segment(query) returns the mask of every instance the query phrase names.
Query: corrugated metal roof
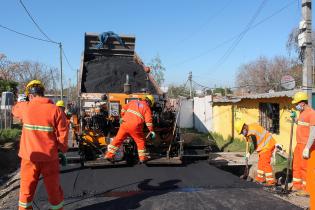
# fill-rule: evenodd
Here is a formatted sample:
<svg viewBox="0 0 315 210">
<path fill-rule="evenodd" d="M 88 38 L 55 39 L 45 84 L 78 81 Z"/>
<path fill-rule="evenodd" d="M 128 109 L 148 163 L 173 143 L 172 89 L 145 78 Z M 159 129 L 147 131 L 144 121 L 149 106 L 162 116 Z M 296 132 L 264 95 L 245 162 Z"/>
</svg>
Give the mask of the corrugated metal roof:
<svg viewBox="0 0 315 210">
<path fill-rule="evenodd" d="M 269 93 L 255 94 L 244 96 L 241 97 L 241 99 L 252 99 L 267 98 L 284 97 L 292 97 L 296 92 L 301 91 L 297 89 L 295 90 L 285 91 Z"/>
<path fill-rule="evenodd" d="M 226 98 L 228 97 L 221 97 L 219 98 L 214 98 L 213 101 L 215 103 L 236 103 L 242 100 L 241 99 L 240 97 Z"/>
<path fill-rule="evenodd" d="M 216 103 L 236 103 L 242 100 L 243 99 L 255 99 L 268 98 L 287 97 L 293 97 L 293 95 L 297 92 L 302 90 L 297 89 L 296 90 L 284 91 L 270 93 L 254 94 L 244 96 L 236 97 L 217 97 L 213 99 L 213 102 Z"/>
</svg>

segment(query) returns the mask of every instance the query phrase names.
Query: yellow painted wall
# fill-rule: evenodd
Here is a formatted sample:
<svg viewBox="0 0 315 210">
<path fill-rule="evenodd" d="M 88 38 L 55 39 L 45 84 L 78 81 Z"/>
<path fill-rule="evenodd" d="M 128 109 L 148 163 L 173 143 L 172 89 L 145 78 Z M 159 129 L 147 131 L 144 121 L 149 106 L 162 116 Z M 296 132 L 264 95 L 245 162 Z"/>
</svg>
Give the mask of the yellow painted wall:
<svg viewBox="0 0 315 210">
<path fill-rule="evenodd" d="M 213 130 L 216 132 L 221 134 L 225 138 L 232 135 L 232 115 L 234 116 L 234 120 L 240 119 L 244 119 L 248 124 L 253 123 L 259 123 L 259 103 L 278 103 L 280 112 L 280 129 L 279 134 L 272 134 L 277 142 L 278 143 L 283 145 L 285 150 L 287 151 L 289 150 L 290 130 L 291 123 L 290 122 L 290 114 L 289 109 L 291 106 L 291 98 L 285 97 L 278 97 L 280 98 L 260 99 L 244 99 L 240 102 L 234 104 L 234 114 L 232 114 L 233 103 L 214 103 L 213 108 Z M 294 128 L 293 143 L 293 148 L 295 145 L 295 130 Z M 240 138 L 242 137 L 234 131 L 234 136 Z"/>
<path fill-rule="evenodd" d="M 225 103 L 223 104 L 215 104 L 213 107 L 213 111 L 212 115 L 213 119 L 213 130 L 218 133 L 222 135 L 225 139 L 229 136 L 232 136 L 232 104 Z"/>
</svg>

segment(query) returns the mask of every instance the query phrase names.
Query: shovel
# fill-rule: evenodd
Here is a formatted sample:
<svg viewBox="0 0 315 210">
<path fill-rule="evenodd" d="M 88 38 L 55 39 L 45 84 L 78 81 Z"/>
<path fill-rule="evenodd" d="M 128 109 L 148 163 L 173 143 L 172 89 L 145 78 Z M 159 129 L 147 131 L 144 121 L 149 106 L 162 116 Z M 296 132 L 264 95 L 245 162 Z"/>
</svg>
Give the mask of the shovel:
<svg viewBox="0 0 315 210">
<path fill-rule="evenodd" d="M 291 126 L 290 137 L 289 154 L 288 158 L 286 174 L 285 185 L 283 192 L 285 194 L 289 193 L 288 192 L 288 186 L 289 174 L 291 167 L 291 162 L 292 152 L 292 148 L 293 132 L 294 124 L 294 120 L 292 117 Z"/>
<path fill-rule="evenodd" d="M 246 140 L 246 152 L 245 154 L 246 158 L 245 156 L 245 167 L 244 174 L 240 176 L 241 179 L 245 179 L 246 180 L 248 176 L 249 172 L 248 160 L 247 156 L 246 156 L 247 155 L 249 151 L 249 141 Z"/>
</svg>

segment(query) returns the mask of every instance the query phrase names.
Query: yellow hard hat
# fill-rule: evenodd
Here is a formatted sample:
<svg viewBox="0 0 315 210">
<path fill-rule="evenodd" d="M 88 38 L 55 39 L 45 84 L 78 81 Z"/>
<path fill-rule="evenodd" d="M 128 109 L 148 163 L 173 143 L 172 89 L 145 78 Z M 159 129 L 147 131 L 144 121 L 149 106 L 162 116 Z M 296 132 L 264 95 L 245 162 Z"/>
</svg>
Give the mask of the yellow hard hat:
<svg viewBox="0 0 315 210">
<path fill-rule="evenodd" d="M 293 97 L 292 104 L 296 104 L 302 101 L 306 101 L 308 100 L 308 96 L 306 92 L 297 92 Z"/>
<path fill-rule="evenodd" d="M 147 95 L 145 96 L 146 100 L 149 100 L 151 104 L 151 108 L 154 104 L 156 102 L 154 100 L 154 96 L 152 95 Z"/>
<path fill-rule="evenodd" d="M 245 123 L 245 121 L 241 120 L 237 120 L 234 125 L 234 127 L 237 133 L 240 134 L 242 133 L 242 130 Z"/>
<path fill-rule="evenodd" d="M 62 100 L 60 100 L 56 102 L 56 106 L 61 107 L 65 107 L 64 101 Z"/>
<path fill-rule="evenodd" d="M 44 92 L 44 88 L 45 90 L 44 86 L 40 80 L 33 80 L 29 82 L 26 87 L 25 92 L 25 93 L 27 97 L 30 93 L 30 89 L 34 87 L 36 87 L 43 92 Z"/>
</svg>

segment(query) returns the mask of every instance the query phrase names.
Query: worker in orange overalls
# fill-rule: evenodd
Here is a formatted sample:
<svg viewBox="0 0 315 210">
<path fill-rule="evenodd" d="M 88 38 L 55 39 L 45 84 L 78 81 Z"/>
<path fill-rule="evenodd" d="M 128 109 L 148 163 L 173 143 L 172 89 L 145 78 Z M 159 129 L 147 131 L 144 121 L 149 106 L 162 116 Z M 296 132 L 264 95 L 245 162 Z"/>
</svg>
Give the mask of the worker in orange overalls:
<svg viewBox="0 0 315 210">
<path fill-rule="evenodd" d="M 306 160 L 309 158 L 310 150 L 313 151 L 313 143 L 315 136 L 315 112 L 308 104 L 308 97 L 306 92 L 298 92 L 294 95 L 292 103 L 295 107 L 300 113 L 297 121 L 296 138 L 297 143 L 294 151 L 293 166 L 293 190 L 297 190 L 299 195 L 307 195 L 312 192 L 311 199 L 314 203 L 314 195 L 315 179 L 314 172 L 315 168 L 314 163 L 314 157 L 309 160 Z M 310 165 L 308 168 L 308 163 Z M 315 205 L 312 207 L 315 208 Z"/>
<path fill-rule="evenodd" d="M 69 129 L 70 124 L 71 120 L 70 122 L 71 117 L 71 113 L 70 113 L 67 111 L 66 110 L 65 105 L 63 100 L 60 100 L 56 102 L 56 106 L 57 106 L 61 109 L 64 114 L 65 112 L 66 118 L 67 126 Z"/>
<path fill-rule="evenodd" d="M 115 154 L 118 150 L 121 145 L 126 138 L 126 137 L 131 136 L 135 142 L 137 146 L 138 153 L 140 164 L 148 160 L 148 156 L 146 155 L 145 140 L 143 130 L 143 124 L 145 123 L 150 132 L 152 139 L 156 138 L 155 137 L 155 132 L 153 131 L 152 114 L 150 107 L 152 107 L 154 103 L 154 97 L 151 95 L 147 95 L 144 101 L 140 101 L 134 100 L 130 102 L 123 107 L 121 111 L 122 121 L 118 132 L 116 136 L 112 142 L 108 146 L 108 150 L 105 156 L 105 158 L 111 161 L 114 161 Z"/>
<path fill-rule="evenodd" d="M 22 121 L 23 125 L 22 134 L 20 144 L 19 156 L 21 157 L 20 182 L 19 209 L 32 209 L 32 203 L 37 184 L 41 175 L 42 175 L 48 196 L 49 201 L 52 209 L 56 210 L 63 209 L 63 192 L 60 185 L 59 174 L 59 168 L 58 149 L 64 153 L 67 151 L 68 145 L 68 130 L 66 126 L 66 121 L 65 116 L 59 108 L 49 99 L 44 97 L 44 87 L 40 80 L 34 80 L 29 82 L 25 91 L 29 99 L 27 102 L 19 102 L 14 106 L 12 111 L 14 116 Z"/>
<path fill-rule="evenodd" d="M 255 123 L 246 125 L 244 121 L 240 120 L 235 122 L 235 129 L 237 133 L 245 136 L 246 140 L 250 142 L 253 146 L 252 148 L 257 151 L 259 156 L 258 163 L 257 174 L 255 180 L 259 183 L 263 184 L 263 182 L 265 186 L 275 186 L 275 180 L 274 178 L 271 164 L 270 164 L 273 152 L 274 151 L 276 142 L 270 133 L 265 129 L 261 126 Z M 246 153 L 246 158 L 249 158 L 250 152 Z"/>
</svg>

